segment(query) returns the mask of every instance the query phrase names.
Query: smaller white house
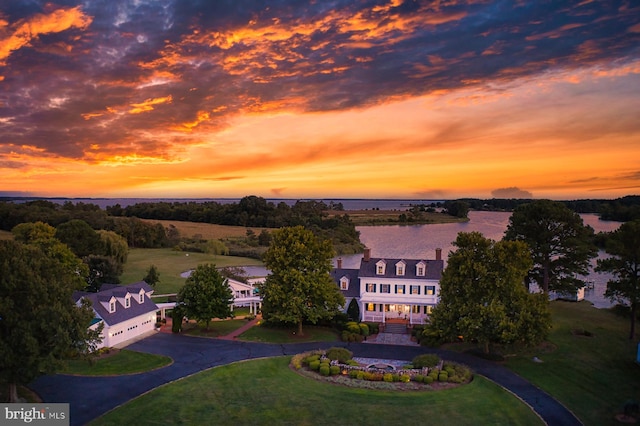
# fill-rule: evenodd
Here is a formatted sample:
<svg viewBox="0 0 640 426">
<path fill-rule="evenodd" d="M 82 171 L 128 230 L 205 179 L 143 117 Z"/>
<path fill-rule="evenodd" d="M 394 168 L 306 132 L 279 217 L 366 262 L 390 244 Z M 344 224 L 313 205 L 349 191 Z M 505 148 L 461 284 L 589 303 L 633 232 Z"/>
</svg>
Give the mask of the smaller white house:
<svg viewBox="0 0 640 426">
<path fill-rule="evenodd" d="M 230 278 L 227 279 L 227 283 L 233 294 L 233 302 L 232 307 L 244 307 L 248 306 L 251 314 L 257 314 L 257 313 L 261 307 L 262 299 L 258 294 L 254 285 L 255 283 L 260 282 L 256 280 L 245 283 Z"/>
<path fill-rule="evenodd" d="M 146 282 L 143 281 L 124 286 L 112 284 L 103 284 L 98 293 L 74 292 L 74 300 L 78 305 L 82 299 L 90 300 L 95 314 L 91 327 L 95 329 L 100 323 L 104 324 L 102 335 L 103 339 L 98 348 L 115 346 L 124 344 L 150 331 L 154 330 L 158 308 L 150 297 L 154 290 Z"/>
</svg>

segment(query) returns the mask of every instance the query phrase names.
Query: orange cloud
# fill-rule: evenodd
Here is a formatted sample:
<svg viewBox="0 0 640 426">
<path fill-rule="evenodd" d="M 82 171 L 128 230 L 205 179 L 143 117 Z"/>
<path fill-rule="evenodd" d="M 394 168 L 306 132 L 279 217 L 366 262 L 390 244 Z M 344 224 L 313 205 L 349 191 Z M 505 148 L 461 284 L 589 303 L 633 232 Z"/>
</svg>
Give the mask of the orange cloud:
<svg viewBox="0 0 640 426">
<path fill-rule="evenodd" d="M 23 47 L 29 46 L 32 40 L 44 34 L 63 32 L 71 28 L 85 29 L 92 23 L 92 17 L 85 15 L 82 11 L 81 5 L 74 8 L 62 8 L 48 14 L 38 14 L 31 17 L 27 20 L 20 21 L 13 25 L 8 25 L 0 26 L 0 66 L 6 65 L 6 59 L 10 56 L 12 52 L 18 50 Z"/>
<path fill-rule="evenodd" d="M 143 102 L 139 103 L 134 103 L 130 105 L 134 107 L 129 110 L 129 114 L 138 114 L 140 113 L 154 110 L 154 105 L 164 104 L 172 102 L 172 97 L 170 94 L 169 96 L 158 98 L 148 99 Z"/>
</svg>

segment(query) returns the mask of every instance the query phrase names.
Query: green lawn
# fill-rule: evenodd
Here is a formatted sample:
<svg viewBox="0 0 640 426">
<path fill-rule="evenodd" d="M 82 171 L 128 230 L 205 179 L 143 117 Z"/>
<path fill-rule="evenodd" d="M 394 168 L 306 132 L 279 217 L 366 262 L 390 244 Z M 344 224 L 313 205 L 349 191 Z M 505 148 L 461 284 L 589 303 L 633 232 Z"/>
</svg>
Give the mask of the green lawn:
<svg viewBox="0 0 640 426">
<path fill-rule="evenodd" d="M 114 354 L 95 360 L 92 364 L 87 361 L 75 360 L 69 361 L 67 369 L 61 373 L 67 374 L 71 374 L 93 376 L 99 376 L 129 374 L 139 373 L 163 367 L 172 363 L 171 358 L 164 356 L 138 352 L 127 350 L 119 350 Z"/>
<path fill-rule="evenodd" d="M 257 325 L 249 329 L 240 335 L 237 339 L 248 341 L 272 343 L 284 343 L 323 342 L 339 341 L 338 336 L 334 330 L 325 327 L 305 326 L 303 328 L 304 336 L 296 335 L 297 326 L 278 328 L 274 328 Z"/>
<path fill-rule="evenodd" d="M 289 356 L 237 363 L 212 369 L 157 389 L 126 404 L 91 423 L 95 425 L 116 425 L 127 424 L 146 425 L 169 424 L 196 425 L 343 425 L 390 425 L 394 424 L 413 425 L 434 424 L 469 425 L 543 425 L 542 421 L 523 403 L 511 394 L 481 377 L 476 377 L 471 384 L 448 390 L 433 392 L 397 392 L 364 390 L 334 385 L 303 377 L 288 368 Z"/>
<path fill-rule="evenodd" d="M 508 367 L 554 396 L 575 413 L 585 425 L 615 425 L 613 417 L 622 410 L 624 403 L 629 400 L 640 401 L 640 365 L 635 363 L 638 340 L 628 340 L 628 320 L 616 315 L 612 311 L 593 308 L 589 302 L 576 303 L 556 301 L 551 303 L 554 326 L 549 338 L 552 347 L 524 353 L 509 359 Z M 538 356 L 544 363 L 532 363 L 532 356 Z M 586 331 L 590 333 L 590 337 L 579 331 Z"/>
<path fill-rule="evenodd" d="M 249 321 L 242 319 L 233 320 L 213 321 L 209 323 L 209 329 L 205 331 L 204 327 L 193 322 L 183 325 L 182 333 L 188 335 L 204 337 L 217 337 L 226 335 L 245 325 Z"/>
<path fill-rule="evenodd" d="M 263 265 L 259 260 L 247 258 L 197 253 L 188 253 L 166 249 L 131 249 L 121 277 L 123 285 L 139 281 L 144 277 L 149 266 L 153 264 L 157 267 L 160 274 L 160 282 L 157 284 L 155 294 L 177 293 L 186 280 L 180 276 L 184 272 L 194 269 L 200 264 L 211 263 L 219 267 L 232 266 L 248 266 Z"/>
</svg>

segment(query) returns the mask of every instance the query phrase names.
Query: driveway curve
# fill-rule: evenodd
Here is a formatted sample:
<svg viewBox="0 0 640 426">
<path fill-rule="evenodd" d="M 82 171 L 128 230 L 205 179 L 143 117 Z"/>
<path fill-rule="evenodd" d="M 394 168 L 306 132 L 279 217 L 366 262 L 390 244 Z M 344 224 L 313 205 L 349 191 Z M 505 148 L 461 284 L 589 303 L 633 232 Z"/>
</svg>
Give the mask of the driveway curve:
<svg viewBox="0 0 640 426">
<path fill-rule="evenodd" d="M 271 344 L 200 338 L 174 334 L 158 333 L 130 345 L 126 349 L 168 356 L 174 360 L 173 364 L 163 368 L 140 374 L 104 377 L 71 376 L 62 374 L 40 377 L 29 386 L 46 402 L 70 404 L 70 425 L 83 425 L 134 398 L 157 387 L 210 368 L 248 359 L 288 355 L 292 355 L 309 350 L 341 346 L 349 348 L 357 357 L 408 360 L 419 354 L 435 353 L 444 359 L 466 364 L 479 374 L 486 377 L 516 395 L 530 406 L 549 426 L 566 426 L 582 424 L 568 409 L 546 393 L 503 366 L 468 355 L 435 349 L 419 347 L 358 343 L 323 342 L 292 344 Z"/>
</svg>

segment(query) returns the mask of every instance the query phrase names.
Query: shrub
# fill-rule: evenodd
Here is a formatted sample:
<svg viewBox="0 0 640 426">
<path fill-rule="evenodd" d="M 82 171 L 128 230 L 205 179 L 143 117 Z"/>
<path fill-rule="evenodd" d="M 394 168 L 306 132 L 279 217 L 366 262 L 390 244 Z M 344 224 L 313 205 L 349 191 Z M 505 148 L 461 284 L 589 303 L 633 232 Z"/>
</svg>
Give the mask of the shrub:
<svg viewBox="0 0 640 426">
<path fill-rule="evenodd" d="M 351 366 L 358 366 L 359 364 L 358 362 L 352 359 L 348 359 L 350 360 L 347 360 L 345 364 Z"/>
<path fill-rule="evenodd" d="M 339 375 L 341 371 L 340 367 L 336 365 L 332 365 L 331 367 L 330 365 L 330 375 Z"/>
<path fill-rule="evenodd" d="M 330 372 L 330 368 L 329 365 L 321 365 L 319 369 L 319 373 L 323 376 L 329 376 Z"/>
<path fill-rule="evenodd" d="M 369 331 L 371 335 L 378 334 L 379 332 L 379 323 L 373 322 L 366 322 L 365 324 L 369 327 Z"/>
<path fill-rule="evenodd" d="M 422 383 L 424 380 L 424 376 L 419 374 L 416 375 L 412 377 L 413 381 L 420 383 Z"/>
<path fill-rule="evenodd" d="M 331 360 L 336 360 L 341 363 L 345 363 L 352 358 L 353 354 L 354 353 L 345 348 L 339 347 L 332 347 L 326 351 L 326 356 Z"/>
<path fill-rule="evenodd" d="M 383 376 L 383 381 L 388 382 L 393 382 L 394 380 L 393 375 L 390 373 L 385 373 Z"/>
<path fill-rule="evenodd" d="M 320 367 L 320 361 L 318 360 L 314 360 L 309 363 L 309 367 L 311 370 L 318 371 L 318 370 Z"/>
<path fill-rule="evenodd" d="M 360 380 L 364 380 L 365 378 L 365 372 L 360 370 L 361 371 L 357 371 L 357 373 L 356 378 Z"/>
<path fill-rule="evenodd" d="M 360 330 L 360 334 L 366 337 L 370 335 L 370 331 L 368 325 L 364 323 L 360 323 L 359 326 Z"/>
<path fill-rule="evenodd" d="M 360 334 L 360 326 L 355 322 L 348 322 L 346 326 L 347 326 L 347 331 L 351 332 L 349 333 Z"/>
<path fill-rule="evenodd" d="M 423 382 L 423 383 L 428 384 L 429 384 L 433 383 L 434 379 L 432 376 L 425 376 Z"/>
<path fill-rule="evenodd" d="M 358 374 L 362 372 L 359 370 L 349 370 L 348 374 L 350 378 L 358 378 Z"/>
<path fill-rule="evenodd" d="M 410 380 L 410 376 L 405 374 L 401 374 L 403 375 L 399 375 L 399 381 L 403 383 L 408 383 Z"/>
<path fill-rule="evenodd" d="M 434 367 L 440 362 L 439 356 L 435 354 L 423 354 L 417 356 L 413 358 L 412 363 L 415 368 Z"/>
<path fill-rule="evenodd" d="M 309 364 L 313 361 L 319 360 L 320 359 L 320 355 L 316 355 L 311 355 L 306 357 L 304 361 L 304 363 L 308 365 Z"/>
<path fill-rule="evenodd" d="M 444 382 L 448 381 L 448 374 L 445 372 L 441 372 L 438 376 L 438 381 L 440 382 Z"/>
</svg>

